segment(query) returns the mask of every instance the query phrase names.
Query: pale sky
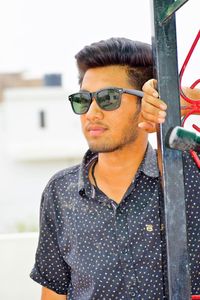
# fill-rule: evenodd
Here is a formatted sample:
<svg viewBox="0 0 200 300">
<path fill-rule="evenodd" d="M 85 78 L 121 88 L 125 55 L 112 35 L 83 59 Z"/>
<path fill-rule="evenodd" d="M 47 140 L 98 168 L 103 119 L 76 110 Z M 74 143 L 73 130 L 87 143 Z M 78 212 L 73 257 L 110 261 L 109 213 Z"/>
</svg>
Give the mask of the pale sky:
<svg viewBox="0 0 200 300">
<path fill-rule="evenodd" d="M 40 75 L 50 72 L 61 72 L 64 76 L 64 84 L 66 88 L 72 89 L 77 86 L 77 75 L 74 58 L 75 53 L 87 44 L 96 41 L 114 36 L 122 36 L 151 43 L 151 25 L 150 0 L 101 0 L 101 1 L 89 0 L 0 0 L 0 35 L 1 39 L 0 56 L 0 72 L 9 71 L 25 71 L 29 76 Z M 179 63 L 182 64 L 189 49 L 200 27 L 199 6 L 199 0 L 190 0 L 177 12 L 177 27 Z M 192 81 L 191 75 L 195 79 L 199 78 L 200 70 L 199 56 L 200 44 L 195 51 L 199 54 L 193 57 L 193 63 L 188 70 L 189 81 Z"/>
</svg>

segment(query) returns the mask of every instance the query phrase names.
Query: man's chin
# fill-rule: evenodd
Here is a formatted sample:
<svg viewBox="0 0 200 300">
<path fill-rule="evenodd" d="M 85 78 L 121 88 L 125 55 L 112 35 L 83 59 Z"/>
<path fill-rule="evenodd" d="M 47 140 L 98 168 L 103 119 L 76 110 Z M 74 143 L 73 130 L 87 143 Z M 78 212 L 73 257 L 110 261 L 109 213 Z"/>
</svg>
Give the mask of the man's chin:
<svg viewBox="0 0 200 300">
<path fill-rule="evenodd" d="M 92 144 L 90 144 L 88 145 L 90 150 L 95 153 L 110 153 L 115 151 L 119 149 L 120 148 L 115 146 L 109 145 L 100 145 L 94 144 L 96 145 Z"/>
</svg>

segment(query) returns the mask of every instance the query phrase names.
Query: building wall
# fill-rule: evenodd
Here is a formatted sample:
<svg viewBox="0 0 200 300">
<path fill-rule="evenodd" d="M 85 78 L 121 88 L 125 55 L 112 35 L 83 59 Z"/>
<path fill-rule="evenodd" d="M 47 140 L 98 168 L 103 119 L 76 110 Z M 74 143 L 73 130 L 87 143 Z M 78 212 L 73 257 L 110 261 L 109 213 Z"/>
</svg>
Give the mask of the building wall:
<svg viewBox="0 0 200 300">
<path fill-rule="evenodd" d="M 81 155 L 86 147 L 85 141 L 82 136 L 79 121 L 79 117 L 72 113 L 69 101 L 67 99 L 67 93 L 63 88 L 44 87 L 42 88 L 28 88 L 7 90 L 5 94 L 5 114 L 6 122 L 7 148 L 10 155 L 17 160 L 42 160 L 67 158 Z M 41 120 L 41 112 L 43 115 L 43 120 Z"/>
<path fill-rule="evenodd" d="M 0 138 L 1 142 L 0 153 L 0 194 L 1 192 L 0 203 L 1 207 L 0 214 L 0 233 L 5 232 L 25 231 L 36 230 L 38 223 L 38 216 L 41 194 L 47 182 L 53 174 L 59 170 L 67 167 L 80 161 L 83 154 L 87 148 L 87 146 L 82 136 L 78 116 L 73 115 L 70 107 L 66 100 L 67 96 L 66 91 L 60 88 L 36 88 L 32 89 L 14 89 L 6 91 L 4 102 L 0 104 Z M 41 110 L 45 113 L 46 124 L 44 128 L 40 127 L 39 114 Z"/>
<path fill-rule="evenodd" d="M 0 276 L 0 299 L 5 300 L 9 300 L 13 299 L 18 300 L 35 300 L 40 299 L 41 291 L 41 286 L 29 278 L 29 275 L 34 263 L 35 252 L 37 245 L 38 238 L 38 234 L 34 233 L 27 233 L 25 234 L 4 234 L 0 235 Z"/>
<path fill-rule="evenodd" d="M 14 87 L 25 87 L 42 86 L 43 84 L 43 80 L 39 78 L 30 79 L 24 78 L 23 73 L 19 72 L 15 72 L 17 73 L 0 73 L 0 102 L 4 100 L 3 99 L 4 89 Z"/>
</svg>

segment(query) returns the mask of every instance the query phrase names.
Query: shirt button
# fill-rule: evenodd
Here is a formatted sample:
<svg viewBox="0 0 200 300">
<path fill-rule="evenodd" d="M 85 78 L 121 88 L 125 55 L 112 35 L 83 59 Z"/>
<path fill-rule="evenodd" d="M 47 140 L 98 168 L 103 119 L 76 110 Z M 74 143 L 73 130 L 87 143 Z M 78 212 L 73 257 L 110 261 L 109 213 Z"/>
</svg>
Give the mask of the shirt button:
<svg viewBox="0 0 200 300">
<path fill-rule="evenodd" d="M 128 249 L 126 248 L 123 249 L 123 254 L 127 254 L 128 253 Z"/>
<path fill-rule="evenodd" d="M 136 296 L 136 293 L 135 292 L 131 292 L 131 296 L 134 297 Z"/>
<path fill-rule="evenodd" d="M 133 292 L 132 294 L 131 292 L 131 296 L 134 297 L 137 295 Z M 132 300 L 134 300 L 133 298 Z"/>
</svg>

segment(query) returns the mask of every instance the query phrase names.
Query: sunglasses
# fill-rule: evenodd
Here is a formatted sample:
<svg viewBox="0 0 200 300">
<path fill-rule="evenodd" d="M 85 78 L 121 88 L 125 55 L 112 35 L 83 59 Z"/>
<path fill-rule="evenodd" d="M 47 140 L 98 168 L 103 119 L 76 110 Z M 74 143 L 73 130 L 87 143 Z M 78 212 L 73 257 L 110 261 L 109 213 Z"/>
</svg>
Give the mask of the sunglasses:
<svg viewBox="0 0 200 300">
<path fill-rule="evenodd" d="M 130 89 L 126 89 L 114 87 L 110 87 L 108 88 L 102 89 L 92 93 L 83 91 L 69 95 L 69 97 L 68 98 L 71 104 L 73 110 L 75 114 L 80 114 L 78 115 L 84 114 L 88 111 L 93 100 L 95 97 L 95 99 L 97 103 L 100 108 L 106 111 L 111 111 L 116 109 L 120 107 L 121 103 L 121 97 L 123 93 L 133 95 L 142 98 L 144 93 L 138 90 Z"/>
</svg>

